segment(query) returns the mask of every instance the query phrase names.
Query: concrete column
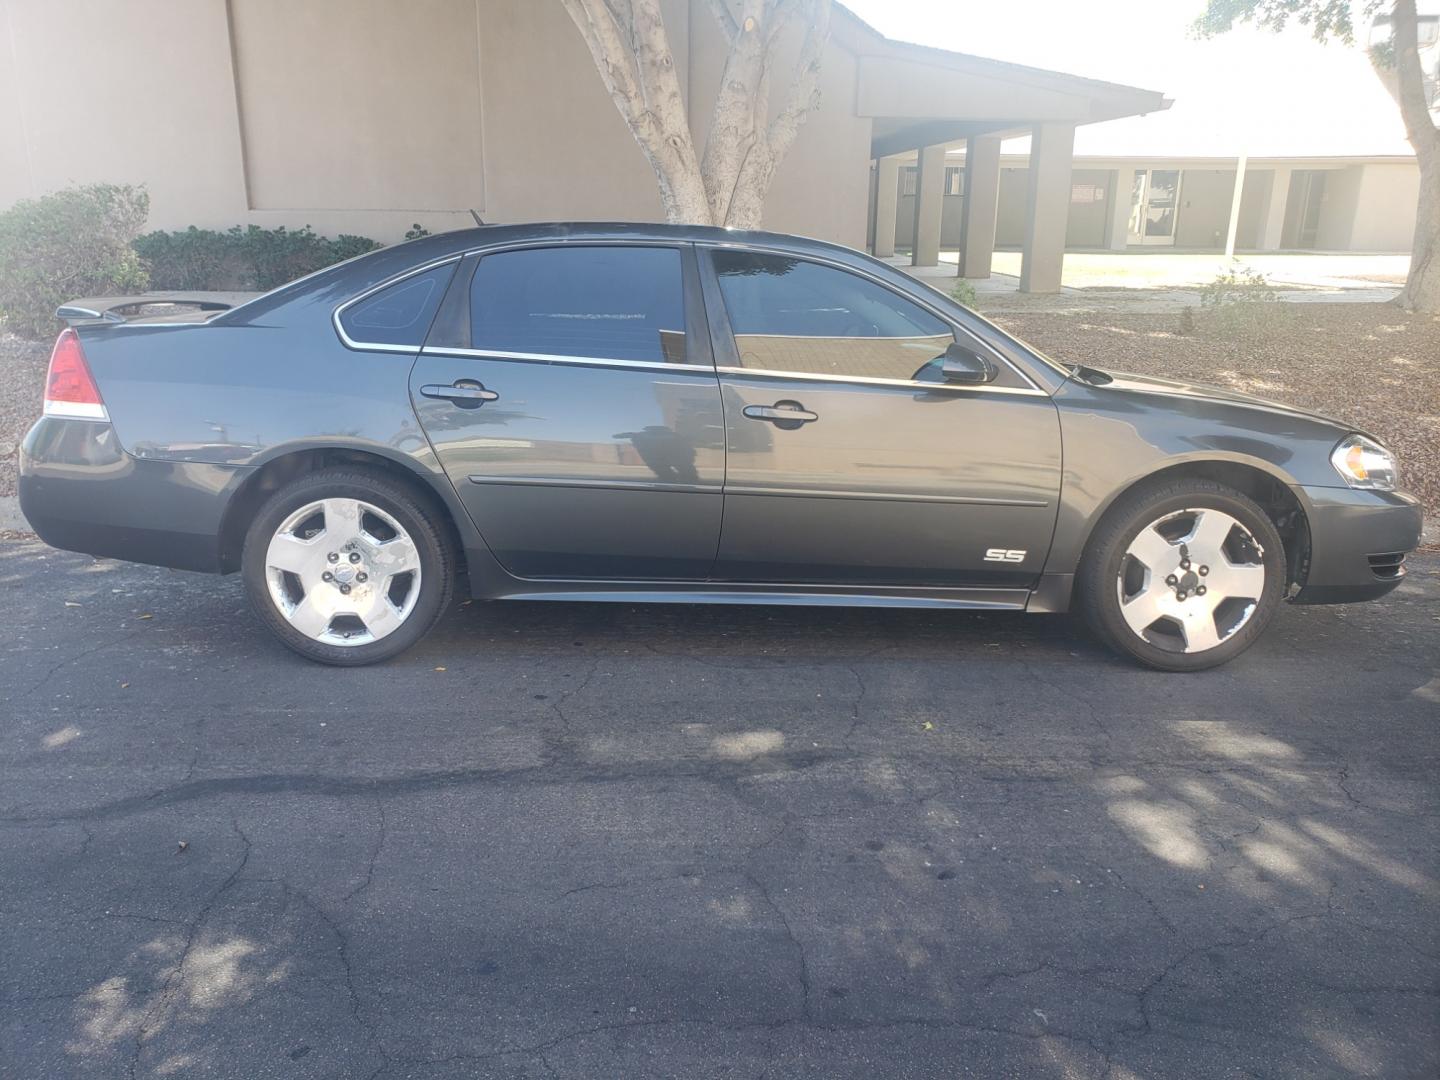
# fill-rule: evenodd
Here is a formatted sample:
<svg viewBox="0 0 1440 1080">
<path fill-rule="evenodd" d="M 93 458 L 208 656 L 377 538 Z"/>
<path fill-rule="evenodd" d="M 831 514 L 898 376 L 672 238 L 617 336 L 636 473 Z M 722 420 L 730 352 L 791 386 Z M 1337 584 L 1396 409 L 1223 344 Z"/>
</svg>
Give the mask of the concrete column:
<svg viewBox="0 0 1440 1080">
<path fill-rule="evenodd" d="M 914 221 L 915 229 L 911 263 L 915 266 L 938 266 L 943 204 L 943 188 L 946 148 L 942 145 L 921 147 L 918 158 Z"/>
<path fill-rule="evenodd" d="M 1124 251 L 1128 243 L 1129 218 L 1131 209 L 1131 199 L 1134 181 L 1135 170 L 1123 168 L 1111 171 L 1112 196 L 1109 206 L 1109 215 L 1106 228 L 1105 245 L 1109 250 Z"/>
<path fill-rule="evenodd" d="M 1060 291 L 1072 179 L 1071 175 L 1075 124 L 1048 122 L 1037 125 L 1032 131 L 1028 176 L 1027 219 L 1019 289 L 1023 292 L 1047 293 Z"/>
<path fill-rule="evenodd" d="M 963 204 L 958 274 L 964 278 L 990 278 L 997 220 L 1001 139 L 997 136 L 976 136 L 968 139 L 965 160 L 965 191 Z"/>
<path fill-rule="evenodd" d="M 874 239 L 872 253 L 878 258 L 890 258 L 895 252 L 896 219 L 901 159 L 892 156 L 876 159 L 876 190 L 874 204 Z"/>
<path fill-rule="evenodd" d="M 1247 155 L 1241 154 L 1238 158 L 1232 192 L 1232 201 L 1228 220 L 1225 253 L 1227 258 L 1234 258 L 1235 254 L 1242 199 L 1248 161 Z"/>
<path fill-rule="evenodd" d="M 1287 167 L 1277 167 L 1272 170 L 1272 181 L 1262 219 L 1262 226 L 1259 246 L 1261 250 L 1273 251 L 1281 249 L 1291 178 L 1291 169 Z"/>
</svg>

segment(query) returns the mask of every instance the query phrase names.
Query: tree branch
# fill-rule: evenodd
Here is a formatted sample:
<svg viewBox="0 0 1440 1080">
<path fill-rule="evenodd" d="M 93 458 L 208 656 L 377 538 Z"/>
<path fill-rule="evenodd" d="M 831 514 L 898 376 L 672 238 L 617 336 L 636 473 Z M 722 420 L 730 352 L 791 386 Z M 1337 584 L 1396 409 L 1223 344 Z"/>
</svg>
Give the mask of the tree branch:
<svg viewBox="0 0 1440 1080">
<path fill-rule="evenodd" d="M 1397 80 L 1397 98 L 1408 136 L 1419 160 L 1428 157 L 1433 161 L 1437 152 L 1437 128 L 1429 113 L 1418 49 L 1418 20 L 1415 0 L 1396 0 L 1391 15 L 1394 61 Z"/>
<path fill-rule="evenodd" d="M 656 174 L 668 220 L 707 224 L 711 220 L 672 56 L 657 0 L 560 0 L 584 38 L 608 91 Z"/>
<path fill-rule="evenodd" d="M 739 26 L 730 9 L 727 0 L 707 0 L 708 6 L 720 26 L 721 31 L 727 40 L 732 42 L 739 32 Z"/>
<path fill-rule="evenodd" d="M 818 105 L 818 79 L 824 50 L 829 34 L 829 23 L 832 6 L 831 0 L 811 0 L 807 27 L 786 105 L 771 124 L 768 139 L 770 153 L 777 161 L 788 151 L 810 111 Z"/>
<path fill-rule="evenodd" d="M 754 101 L 762 79 L 766 56 L 763 0 L 744 0 L 719 86 L 707 136 L 702 168 L 707 196 L 714 221 L 719 224 L 725 221 L 744 158 L 754 143 L 767 118 L 763 113 L 757 123 Z"/>
</svg>

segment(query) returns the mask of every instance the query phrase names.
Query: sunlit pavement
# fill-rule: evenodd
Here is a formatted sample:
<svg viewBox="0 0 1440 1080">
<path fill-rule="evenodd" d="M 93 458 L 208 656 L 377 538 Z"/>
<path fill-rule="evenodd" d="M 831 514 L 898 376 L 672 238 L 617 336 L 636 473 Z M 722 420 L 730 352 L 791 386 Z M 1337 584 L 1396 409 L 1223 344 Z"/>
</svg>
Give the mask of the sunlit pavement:
<svg viewBox="0 0 1440 1080">
<path fill-rule="evenodd" d="M 896 612 L 539 604 L 462 606 L 417 650 L 384 667 L 344 672 L 307 665 L 268 640 L 246 612 L 238 581 L 116 565 L 18 543 L 0 545 L 0 589 L 8 619 L 0 657 L 0 1075 L 7 1077 L 1048 1077 L 1432 1077 L 1440 1070 L 1440 796 L 1440 559 L 1417 559 L 1405 589 L 1370 607 L 1283 610 L 1263 644 L 1229 668 L 1194 677 L 1147 674 L 1110 657 L 1063 619 Z"/>
</svg>

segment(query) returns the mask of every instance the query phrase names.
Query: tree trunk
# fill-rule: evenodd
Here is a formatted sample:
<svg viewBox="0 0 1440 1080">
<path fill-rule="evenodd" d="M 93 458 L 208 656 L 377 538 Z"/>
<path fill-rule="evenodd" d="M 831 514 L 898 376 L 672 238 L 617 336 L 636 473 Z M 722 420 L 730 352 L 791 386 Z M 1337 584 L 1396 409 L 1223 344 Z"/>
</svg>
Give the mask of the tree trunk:
<svg viewBox="0 0 1440 1080">
<path fill-rule="evenodd" d="M 1397 302 L 1405 309 L 1428 314 L 1440 314 L 1440 132 L 1431 118 L 1425 92 L 1418 46 L 1418 23 L 1415 0 L 1395 0 L 1391 16 L 1395 77 L 1395 91 L 1410 143 L 1414 148 L 1420 173 L 1420 191 L 1409 275 Z"/>
<path fill-rule="evenodd" d="M 1420 165 L 1420 191 L 1409 273 L 1404 287 L 1397 301 L 1405 310 L 1440 315 L 1440 136 L 1436 137 L 1429 155 L 1416 155 Z"/>
<path fill-rule="evenodd" d="M 658 0 L 561 0 L 587 45 L 608 92 L 655 172 L 666 218 L 672 223 L 709 224 L 751 229 L 760 227 L 764 203 L 776 168 L 819 98 L 816 82 L 828 32 L 831 0 L 740 0 L 740 19 L 733 14 L 731 0 L 708 0 L 729 48 L 702 164 L 697 155 Z M 769 83 L 773 52 L 781 30 L 797 16 L 806 22 L 805 35 L 784 107 L 772 122 L 769 116 Z"/>
<path fill-rule="evenodd" d="M 613 6 L 605 0 L 561 0 L 586 43 L 608 91 L 654 171 L 667 221 L 672 223 L 711 224 L 712 218 L 666 33 L 657 0 L 635 0 Z"/>
</svg>

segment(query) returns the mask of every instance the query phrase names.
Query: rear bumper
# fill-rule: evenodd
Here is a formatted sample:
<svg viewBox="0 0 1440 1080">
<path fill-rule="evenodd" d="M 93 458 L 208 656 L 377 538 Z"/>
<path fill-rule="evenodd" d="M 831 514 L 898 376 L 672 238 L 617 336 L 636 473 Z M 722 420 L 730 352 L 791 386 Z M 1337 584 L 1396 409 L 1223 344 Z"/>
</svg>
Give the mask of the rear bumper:
<svg viewBox="0 0 1440 1080">
<path fill-rule="evenodd" d="M 217 572 L 221 569 L 220 537 L 224 508 L 250 471 L 248 467 L 140 459 L 123 452 L 109 423 L 46 417 L 33 426 L 21 445 L 19 491 L 21 510 L 40 538 L 54 547 L 95 555 L 183 569 Z"/>
<path fill-rule="evenodd" d="M 1404 493 L 1325 487 L 1301 487 L 1296 490 L 1308 512 L 1310 540 L 1309 566 L 1300 589 L 1291 601 L 1300 604 L 1327 604 L 1356 602 L 1379 598 L 1397 587 L 1404 578 L 1403 556 L 1419 546 L 1423 514 L 1418 500 Z"/>
</svg>

